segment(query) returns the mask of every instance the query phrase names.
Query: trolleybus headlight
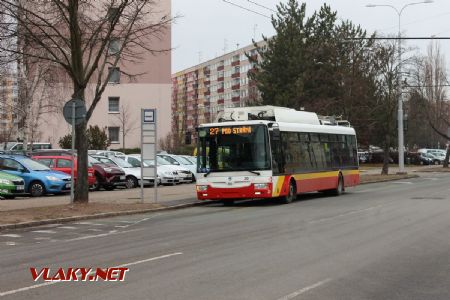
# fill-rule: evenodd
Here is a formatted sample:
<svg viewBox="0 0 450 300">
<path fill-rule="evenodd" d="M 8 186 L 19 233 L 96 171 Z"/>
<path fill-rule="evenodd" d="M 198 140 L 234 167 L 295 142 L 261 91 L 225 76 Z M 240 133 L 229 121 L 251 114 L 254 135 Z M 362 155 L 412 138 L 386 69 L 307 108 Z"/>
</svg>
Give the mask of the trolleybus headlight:
<svg viewBox="0 0 450 300">
<path fill-rule="evenodd" d="M 254 186 L 255 189 L 266 189 L 268 188 L 268 184 L 266 183 L 255 183 Z"/>
<path fill-rule="evenodd" d="M 202 192 L 200 191 L 205 191 L 209 188 L 208 187 L 207 185 L 197 185 L 197 191 Z"/>
</svg>

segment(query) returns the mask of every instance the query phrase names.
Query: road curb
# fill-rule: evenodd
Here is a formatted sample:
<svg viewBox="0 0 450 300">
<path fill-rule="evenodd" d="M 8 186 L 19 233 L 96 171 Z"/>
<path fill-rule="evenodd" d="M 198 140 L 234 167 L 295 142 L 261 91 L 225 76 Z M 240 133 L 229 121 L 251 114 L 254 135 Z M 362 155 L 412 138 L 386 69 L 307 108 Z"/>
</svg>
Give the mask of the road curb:
<svg viewBox="0 0 450 300">
<path fill-rule="evenodd" d="M 415 178 L 419 178 L 420 176 L 416 174 L 410 174 L 404 177 L 398 178 L 394 178 L 378 179 L 373 181 L 365 182 L 360 182 L 361 185 L 366 184 L 378 183 L 382 182 L 395 181 L 399 180 Z"/>
<path fill-rule="evenodd" d="M 64 218 L 48 219 L 36 221 L 18 223 L 14 224 L 6 224 L 0 225 L 0 231 L 11 229 L 15 229 L 40 226 L 51 224 L 67 223 L 76 221 L 105 218 L 118 216 L 139 214 L 146 213 L 180 209 L 185 208 L 204 205 L 209 204 L 215 201 L 204 201 L 200 202 L 199 201 L 187 203 L 174 205 L 165 207 L 146 209 L 115 212 L 109 212 L 90 215 L 75 216 L 71 217 Z"/>
</svg>

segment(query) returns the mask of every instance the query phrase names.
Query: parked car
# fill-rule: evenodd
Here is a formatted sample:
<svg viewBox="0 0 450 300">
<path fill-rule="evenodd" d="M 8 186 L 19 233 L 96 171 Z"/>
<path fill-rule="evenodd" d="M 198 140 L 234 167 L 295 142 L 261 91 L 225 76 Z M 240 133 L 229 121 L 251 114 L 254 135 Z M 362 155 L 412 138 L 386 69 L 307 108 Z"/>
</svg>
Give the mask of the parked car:
<svg viewBox="0 0 450 300">
<path fill-rule="evenodd" d="M 158 176 L 160 179 L 161 184 L 166 185 L 174 185 L 180 182 L 180 179 L 178 175 L 178 172 L 172 168 L 166 165 L 157 164 L 157 172 Z M 134 167 L 139 167 L 140 169 L 141 163 L 141 156 L 139 155 L 126 155 L 124 159 Z M 148 166 L 153 167 L 154 165 L 154 160 L 145 160 L 144 162 L 144 166 Z"/>
<path fill-rule="evenodd" d="M 445 159 L 445 155 L 443 155 L 440 153 L 433 152 L 429 152 L 425 154 L 432 159 L 432 164 L 437 165 L 441 164 L 443 163 Z"/>
<path fill-rule="evenodd" d="M 90 164 L 92 164 L 94 171 L 95 182 L 93 186 L 92 185 L 92 190 L 98 190 L 103 187 L 106 190 L 113 190 L 117 187 L 126 187 L 127 180 L 125 172 L 121 168 L 114 164 L 101 162 L 90 156 L 88 156 L 88 160 Z"/>
<path fill-rule="evenodd" d="M 23 194 L 24 193 L 25 185 L 24 181 L 21 177 L 6 173 L 7 172 L 0 171 L 0 197 L 7 199 L 13 199 L 17 196 L 19 196 Z"/>
<path fill-rule="evenodd" d="M 110 156 L 117 157 L 122 158 L 122 160 L 125 156 L 125 154 L 121 152 L 117 151 L 107 150 L 99 150 L 101 151 L 97 151 L 94 155 L 101 155 L 107 157 L 112 157 Z"/>
<path fill-rule="evenodd" d="M 141 177 L 141 167 L 134 167 L 123 159 L 113 156 L 107 157 L 100 155 L 92 155 L 91 157 L 95 158 L 101 162 L 110 164 L 114 164 L 119 167 L 125 172 L 126 178 L 126 188 L 134 188 L 140 185 Z M 154 183 L 154 177 L 150 176 L 143 176 L 143 183 L 145 187 Z"/>
<path fill-rule="evenodd" d="M 196 180 L 195 175 L 197 170 L 196 169 L 196 165 L 195 165 L 186 159 L 180 159 L 182 158 L 175 156 L 177 155 L 165 154 L 158 154 L 157 157 L 159 157 L 163 159 L 171 164 L 176 166 L 181 167 L 179 172 L 182 177 L 184 177 L 184 182 L 193 182 Z"/>
<path fill-rule="evenodd" d="M 432 158 L 426 153 L 419 153 L 419 164 L 424 165 L 430 165 L 434 163 Z"/>
<path fill-rule="evenodd" d="M 72 156 L 32 156 L 32 160 L 33 159 L 45 165 L 53 170 L 61 171 L 71 176 L 72 168 Z M 91 164 L 89 162 L 88 167 L 88 184 L 90 188 L 95 185 L 96 180 L 94 174 L 94 170 Z M 76 181 L 78 177 L 77 175 L 78 171 L 77 159 L 75 157 L 74 172 L 74 180 Z"/>
<path fill-rule="evenodd" d="M 0 169 L 10 174 L 21 177 L 25 183 L 24 191 L 35 197 L 41 196 L 45 194 L 54 194 L 63 193 L 69 191 L 71 186 L 71 177 L 62 172 L 52 170 L 46 166 L 40 163 L 35 161 L 28 157 L 20 155 L 0 155 Z"/>
</svg>

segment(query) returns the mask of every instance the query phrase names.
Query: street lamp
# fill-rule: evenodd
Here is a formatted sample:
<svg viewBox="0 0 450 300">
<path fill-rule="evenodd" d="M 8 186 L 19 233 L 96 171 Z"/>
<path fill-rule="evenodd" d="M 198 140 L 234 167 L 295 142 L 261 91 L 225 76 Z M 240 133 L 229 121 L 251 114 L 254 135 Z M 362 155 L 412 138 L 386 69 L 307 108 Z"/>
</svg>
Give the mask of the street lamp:
<svg viewBox="0 0 450 300">
<path fill-rule="evenodd" d="M 433 0 L 424 0 L 426 1 L 415 2 L 404 5 L 400 10 L 393 6 L 388 4 L 368 4 L 365 6 L 370 8 L 377 7 L 389 7 L 395 10 L 398 16 L 398 52 L 397 59 L 398 57 L 397 77 L 398 99 L 398 147 L 399 169 L 399 173 L 405 173 L 404 164 L 404 142 L 403 119 L 403 106 L 402 97 L 401 78 L 400 80 L 401 72 L 401 16 L 405 8 L 413 5 L 429 3 L 433 3 Z"/>
</svg>

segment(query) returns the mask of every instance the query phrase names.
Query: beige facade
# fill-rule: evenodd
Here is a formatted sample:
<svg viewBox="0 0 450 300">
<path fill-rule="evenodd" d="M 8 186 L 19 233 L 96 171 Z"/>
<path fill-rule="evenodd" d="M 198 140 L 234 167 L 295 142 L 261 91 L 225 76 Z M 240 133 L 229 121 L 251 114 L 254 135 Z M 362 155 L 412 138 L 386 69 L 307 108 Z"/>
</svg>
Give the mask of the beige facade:
<svg viewBox="0 0 450 300">
<path fill-rule="evenodd" d="M 110 135 L 111 144 L 110 149 L 123 148 L 123 128 L 128 131 L 125 140 L 125 148 L 132 148 L 140 147 L 140 113 L 142 108 L 153 108 L 157 109 L 158 138 L 162 138 L 170 132 L 171 126 L 171 52 L 158 53 L 160 54 L 143 53 L 138 63 L 120 64 L 120 70 L 124 70 L 128 74 L 143 74 L 131 80 L 121 73 L 119 83 L 112 83 L 108 85 L 90 120 L 88 125 L 97 125 L 102 128 L 106 128 L 106 132 Z M 43 116 L 39 121 L 39 128 L 42 142 L 51 142 L 54 148 L 59 148 L 58 141 L 65 135 L 71 133 L 71 128 L 64 119 L 61 113 Z M 161 39 L 153 39 L 150 49 L 171 49 L 171 30 L 170 26 Z M 171 14 L 171 0 L 159 0 L 157 12 L 162 16 Z M 86 88 L 86 100 L 88 104 L 92 97 L 95 86 L 91 85 Z M 69 101 L 72 90 L 70 84 L 61 97 Z M 124 127 L 120 119 L 125 109 L 127 120 Z"/>
</svg>

